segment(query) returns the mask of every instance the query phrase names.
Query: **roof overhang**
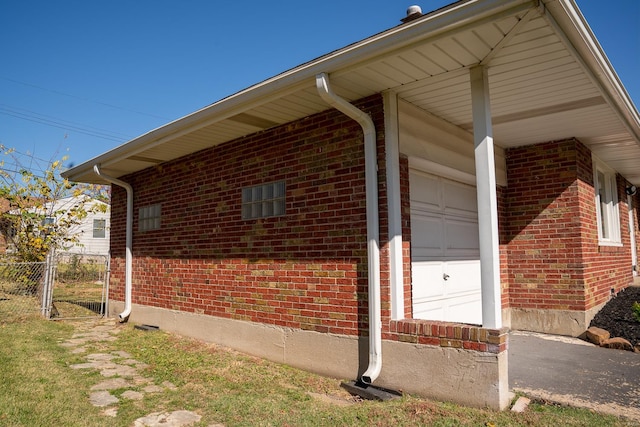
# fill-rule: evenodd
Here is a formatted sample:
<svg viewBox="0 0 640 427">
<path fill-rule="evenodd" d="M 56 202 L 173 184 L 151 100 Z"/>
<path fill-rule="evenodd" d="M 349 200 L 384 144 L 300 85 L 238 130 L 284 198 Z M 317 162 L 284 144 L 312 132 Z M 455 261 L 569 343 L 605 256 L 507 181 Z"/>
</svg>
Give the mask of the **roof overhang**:
<svg viewBox="0 0 640 427">
<path fill-rule="evenodd" d="M 238 138 L 315 114 L 328 108 L 315 90 L 315 75 L 321 72 L 330 73 L 335 93 L 351 101 L 387 91 L 469 132 L 472 127 L 469 69 L 480 64 L 488 66 L 495 144 L 505 148 L 576 137 L 600 158 L 635 185 L 640 185 L 640 120 L 638 112 L 574 1 L 570 0 L 468 0 L 458 2 L 289 70 L 143 135 L 67 171 L 62 175 L 74 181 L 93 183 L 106 183 L 93 172 L 93 166 L 99 163 L 105 174 L 118 178 Z"/>
</svg>

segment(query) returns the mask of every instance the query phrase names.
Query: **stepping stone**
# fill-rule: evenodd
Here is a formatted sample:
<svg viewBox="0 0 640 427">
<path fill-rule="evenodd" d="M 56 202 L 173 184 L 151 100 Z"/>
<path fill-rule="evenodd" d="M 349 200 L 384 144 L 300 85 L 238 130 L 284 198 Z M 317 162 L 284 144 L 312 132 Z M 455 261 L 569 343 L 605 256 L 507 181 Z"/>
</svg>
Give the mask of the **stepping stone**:
<svg viewBox="0 0 640 427">
<path fill-rule="evenodd" d="M 153 426 L 172 427 L 188 426 L 201 420 L 201 416 L 193 412 L 184 410 L 168 413 L 153 413 L 134 421 L 134 427 L 149 427 Z"/>
<path fill-rule="evenodd" d="M 112 354 L 116 355 L 121 358 L 128 359 L 132 359 L 133 357 L 132 355 L 124 351 L 114 351 Z"/>
<path fill-rule="evenodd" d="M 87 359 L 93 361 L 109 361 L 115 358 L 115 356 L 108 354 L 101 353 L 97 353 L 95 354 L 91 354 L 87 355 Z"/>
<path fill-rule="evenodd" d="M 86 340 L 82 339 L 79 339 L 73 338 L 61 344 L 61 346 L 66 347 L 75 347 L 80 346 L 86 344 Z"/>
<path fill-rule="evenodd" d="M 135 385 L 139 385 L 148 384 L 152 382 L 153 380 L 149 378 L 144 377 L 140 375 L 136 375 L 132 377 L 132 379 Z"/>
<path fill-rule="evenodd" d="M 116 417 L 117 416 L 118 408 L 116 407 L 112 407 L 104 410 L 103 413 L 104 416 L 112 417 Z"/>
<path fill-rule="evenodd" d="M 131 390 L 127 390 L 120 396 L 123 398 L 131 400 L 141 400 L 145 397 L 142 393 L 135 391 Z"/>
<path fill-rule="evenodd" d="M 143 391 L 146 393 L 159 393 L 165 391 L 163 390 L 165 389 L 160 386 L 153 384 L 154 385 L 150 385 L 143 388 Z"/>
<path fill-rule="evenodd" d="M 129 382 L 123 378 L 115 378 L 107 380 L 102 382 L 91 387 L 91 391 L 106 390 L 112 390 L 121 388 L 125 388 L 130 386 Z"/>
<path fill-rule="evenodd" d="M 112 365 L 102 369 L 100 373 L 102 376 L 110 378 L 115 376 L 126 377 L 133 377 L 137 375 L 137 370 L 130 366 L 124 365 L 112 364 Z"/>
<path fill-rule="evenodd" d="M 164 381 L 162 384 L 162 386 L 170 390 L 177 390 L 177 387 L 172 383 L 168 381 Z"/>
<path fill-rule="evenodd" d="M 94 362 L 88 362 L 86 363 L 85 363 L 70 365 L 70 368 L 75 369 L 95 369 L 98 367 L 96 363 Z"/>
<path fill-rule="evenodd" d="M 100 407 L 108 406 L 118 402 L 119 400 L 118 398 L 112 395 L 107 391 L 99 391 L 91 394 L 89 398 L 92 405 Z"/>
</svg>

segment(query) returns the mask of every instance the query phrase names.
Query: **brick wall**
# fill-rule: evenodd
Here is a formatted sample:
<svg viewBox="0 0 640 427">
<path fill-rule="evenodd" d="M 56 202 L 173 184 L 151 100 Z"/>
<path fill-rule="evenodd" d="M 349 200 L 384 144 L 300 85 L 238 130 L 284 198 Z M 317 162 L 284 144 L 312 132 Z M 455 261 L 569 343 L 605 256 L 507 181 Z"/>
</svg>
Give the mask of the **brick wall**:
<svg viewBox="0 0 640 427">
<path fill-rule="evenodd" d="M 367 330 L 367 253 L 363 135 L 358 124 L 334 109 L 302 120 L 236 140 L 124 178 L 134 186 L 134 228 L 133 303 L 329 333 L 355 335 Z M 281 180 L 286 182 L 286 216 L 246 221 L 241 218 L 241 188 Z M 115 187 L 113 193 L 111 298 L 122 300 L 124 283 L 124 233 L 125 195 L 123 190 Z M 159 203 L 162 207 L 162 227 L 158 230 L 142 232 L 137 230 L 138 208 Z M 371 114 L 377 125 L 379 156 L 384 160 L 384 133 L 381 97 L 373 96 L 356 104 Z M 381 226 L 381 237 L 386 239 L 386 228 Z M 381 184 L 380 195 L 384 201 L 386 194 Z M 389 290 L 387 279 L 383 287 L 386 296 Z M 386 209 L 381 209 L 380 216 L 386 218 Z M 388 296 L 384 313 L 388 318 Z M 379 182 L 385 183 L 382 169 Z"/>
<path fill-rule="evenodd" d="M 592 159 L 589 149 L 577 140 L 558 141 L 507 150 L 508 187 L 505 194 L 506 212 L 503 223 L 508 268 L 509 306 L 519 308 L 573 310 L 587 310 L 606 301 L 612 288 L 618 290 L 630 284 L 630 258 L 628 233 L 623 232 L 628 226 L 626 203 L 619 194 L 623 243 L 621 247 L 598 246 L 596 211 L 594 200 Z"/>
<path fill-rule="evenodd" d="M 632 206 L 633 212 L 635 231 L 636 251 L 637 261 L 636 270 L 637 276 L 640 276 L 640 191 L 637 191 L 636 195 L 633 198 Z"/>
<path fill-rule="evenodd" d="M 363 142 L 361 127 L 340 113 L 330 110 L 302 120 L 230 142 L 123 178 L 134 186 L 134 252 L 132 300 L 137 304 L 326 333 L 350 335 L 368 335 L 366 215 Z M 506 330 L 490 330 L 467 325 L 411 319 L 410 205 L 407 158 L 400 159 L 402 192 L 404 277 L 406 320 L 391 321 L 388 252 L 388 225 L 382 101 L 379 97 L 371 97 L 356 104 L 372 115 L 377 126 L 381 270 L 382 323 L 384 339 L 495 353 L 506 351 Z M 241 220 L 241 191 L 243 187 L 281 180 L 286 182 L 286 216 L 253 220 Z M 124 300 L 124 274 L 126 195 L 123 189 L 114 186 L 112 213 L 112 268 L 110 298 Z M 140 232 L 137 228 L 138 208 L 155 204 L 162 205 L 162 227 L 158 230 Z"/>
<path fill-rule="evenodd" d="M 507 226 L 508 222 L 507 215 L 507 187 L 497 186 L 496 191 L 497 199 L 499 238 L 500 272 L 501 298 L 501 305 L 502 309 L 507 309 L 510 307 L 509 278 L 509 260 L 508 256 L 509 252 L 509 231 Z"/>
<path fill-rule="evenodd" d="M 409 161 L 407 156 L 401 156 L 399 164 L 400 168 L 400 191 L 402 226 L 403 252 L 403 263 L 404 293 L 405 297 L 404 302 L 405 318 L 413 318 L 412 288 L 411 275 L 411 218 L 409 168 Z"/>
<path fill-rule="evenodd" d="M 625 192 L 625 181 L 619 174 L 616 178 L 618 190 L 619 210 L 622 246 L 602 246 L 598 245 L 597 229 L 593 224 L 589 224 L 588 233 L 586 233 L 584 255 L 586 292 L 585 303 L 587 309 L 597 306 L 607 301 L 612 293 L 616 293 L 631 284 L 632 280 L 629 223 L 629 209 Z M 589 205 L 592 217 L 596 216 L 595 207 L 593 201 Z M 593 187 L 591 187 L 591 199 L 593 200 Z"/>
</svg>

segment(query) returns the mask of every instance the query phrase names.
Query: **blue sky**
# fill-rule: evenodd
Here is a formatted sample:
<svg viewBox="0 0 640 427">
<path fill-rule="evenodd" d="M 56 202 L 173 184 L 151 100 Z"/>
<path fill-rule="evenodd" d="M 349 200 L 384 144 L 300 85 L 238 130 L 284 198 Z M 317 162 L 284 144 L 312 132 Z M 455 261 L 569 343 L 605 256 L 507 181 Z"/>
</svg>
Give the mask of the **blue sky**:
<svg viewBox="0 0 640 427">
<path fill-rule="evenodd" d="M 179 1 L 157 0 L 63 0 L 59 1 L 11 0 L 0 4 L 0 144 L 47 161 L 69 155 L 68 163 L 79 164 L 153 129 L 290 68 L 397 25 L 411 2 L 392 0 L 327 0 L 320 2 L 281 0 L 274 2 L 247 0 L 242 2 L 198 0 Z M 636 105 L 640 105 L 640 0 L 576 0 Z M 423 0 L 420 4 L 424 12 L 449 4 L 450 0 Z"/>
</svg>

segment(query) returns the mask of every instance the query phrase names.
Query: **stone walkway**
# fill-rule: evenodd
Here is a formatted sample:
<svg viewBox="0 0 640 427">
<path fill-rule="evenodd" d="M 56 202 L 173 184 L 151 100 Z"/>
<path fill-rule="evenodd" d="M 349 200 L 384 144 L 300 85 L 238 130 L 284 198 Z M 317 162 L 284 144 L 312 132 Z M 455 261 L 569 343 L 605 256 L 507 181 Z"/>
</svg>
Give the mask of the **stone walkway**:
<svg viewBox="0 0 640 427">
<path fill-rule="evenodd" d="M 167 390 L 175 390 L 176 386 L 169 382 L 165 382 L 160 385 L 154 384 L 153 379 L 143 376 L 140 372 L 147 366 L 143 363 L 136 360 L 128 353 L 123 351 L 113 351 L 106 353 L 88 353 L 88 347 L 97 343 L 117 340 L 116 336 L 120 331 L 112 318 L 103 320 L 83 322 L 78 324 L 76 333 L 62 345 L 71 349 L 73 354 L 85 354 L 86 363 L 71 365 L 71 369 L 91 369 L 98 370 L 104 379 L 90 388 L 89 400 L 94 406 L 104 408 L 103 413 L 104 417 L 116 417 L 118 413 L 118 404 L 122 399 L 141 400 L 148 394 L 161 393 Z M 134 422 L 133 427 L 155 426 L 172 427 L 188 426 L 201 420 L 201 416 L 191 411 L 179 410 L 172 412 L 157 412 L 138 419 Z M 111 394 L 114 390 L 129 389 L 118 395 Z M 222 427 L 219 423 L 216 427 Z"/>
</svg>

